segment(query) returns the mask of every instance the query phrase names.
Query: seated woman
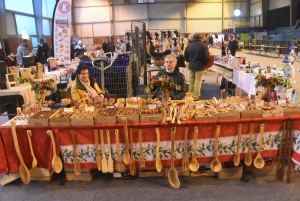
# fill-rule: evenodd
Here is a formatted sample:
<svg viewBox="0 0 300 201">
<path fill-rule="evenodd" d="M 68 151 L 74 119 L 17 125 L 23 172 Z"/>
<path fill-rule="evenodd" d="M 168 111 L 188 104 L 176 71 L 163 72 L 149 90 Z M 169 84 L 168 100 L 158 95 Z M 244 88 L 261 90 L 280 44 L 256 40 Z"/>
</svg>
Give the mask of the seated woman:
<svg viewBox="0 0 300 201">
<path fill-rule="evenodd" d="M 95 79 L 89 76 L 89 68 L 87 65 L 81 64 L 77 66 L 75 82 L 73 84 L 71 88 L 71 93 L 72 99 L 77 100 L 81 99 L 83 98 L 83 94 L 88 94 L 90 98 L 94 99 L 95 100 L 102 100 L 104 97 L 104 93 L 102 92 Z M 106 97 L 107 99 L 112 98 L 117 99 L 116 95 L 112 94 L 111 94 Z"/>
</svg>

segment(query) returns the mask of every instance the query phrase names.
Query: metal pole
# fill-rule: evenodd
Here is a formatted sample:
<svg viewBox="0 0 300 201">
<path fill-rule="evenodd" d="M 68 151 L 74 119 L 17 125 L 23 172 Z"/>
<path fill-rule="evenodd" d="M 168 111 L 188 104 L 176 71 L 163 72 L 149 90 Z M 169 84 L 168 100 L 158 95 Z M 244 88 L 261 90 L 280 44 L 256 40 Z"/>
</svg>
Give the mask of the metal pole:
<svg viewBox="0 0 300 201">
<path fill-rule="evenodd" d="M 104 93 L 105 90 L 104 79 L 104 62 L 102 59 L 101 64 L 101 89 Z"/>
</svg>

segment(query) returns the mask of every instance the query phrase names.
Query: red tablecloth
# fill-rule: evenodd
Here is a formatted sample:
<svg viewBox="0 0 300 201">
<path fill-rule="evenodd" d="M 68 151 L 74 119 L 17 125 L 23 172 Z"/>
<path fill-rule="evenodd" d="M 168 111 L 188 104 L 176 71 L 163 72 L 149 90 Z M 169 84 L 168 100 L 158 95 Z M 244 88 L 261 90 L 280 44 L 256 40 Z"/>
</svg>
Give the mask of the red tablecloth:
<svg viewBox="0 0 300 201">
<path fill-rule="evenodd" d="M 189 156 L 191 157 L 193 153 L 193 146 L 194 126 L 198 126 L 197 159 L 200 163 L 209 163 L 213 160 L 214 139 L 216 131 L 216 125 L 220 125 L 219 151 L 220 155 L 219 158 L 221 162 L 232 161 L 236 150 L 237 126 L 240 122 L 243 126 L 242 129 L 241 152 L 240 156 L 242 161 L 247 151 L 247 145 L 250 123 L 254 123 L 254 132 L 252 152 L 252 156 L 255 157 L 258 145 L 258 139 L 261 123 L 265 123 L 264 136 L 264 149 L 261 153 L 262 157 L 273 157 L 277 155 L 281 137 L 281 131 L 283 122 L 289 119 L 293 121 L 294 131 L 294 141 L 293 160 L 299 164 L 300 158 L 299 150 L 300 138 L 299 134 L 300 126 L 300 116 L 295 116 L 291 118 L 287 117 L 261 118 L 236 120 L 206 121 L 199 122 L 193 121 L 182 122 L 182 124 L 138 123 L 128 124 L 128 128 L 132 128 L 133 132 L 134 150 L 134 154 L 138 167 L 139 153 L 139 140 L 138 129 L 142 129 L 143 133 L 142 138 L 143 146 L 143 150 L 146 157 L 146 166 L 155 166 L 155 158 L 156 136 L 155 127 L 159 126 L 161 137 L 161 147 L 160 151 L 163 166 L 170 166 L 170 159 L 169 161 L 170 152 L 171 127 L 176 125 L 175 147 L 175 165 L 181 165 L 183 155 L 184 139 L 184 131 L 185 127 L 189 127 Z M 110 136 L 112 147 L 113 157 L 116 158 L 115 147 L 115 129 L 119 129 L 120 145 L 121 152 L 123 153 L 125 140 L 123 124 L 104 124 L 102 125 L 87 126 L 55 127 L 35 127 L 17 126 L 17 133 L 21 152 L 27 167 L 31 167 L 32 158 L 29 147 L 26 130 L 31 129 L 33 134 L 32 139 L 34 152 L 38 161 L 38 167 L 42 167 L 51 170 L 52 150 L 52 145 L 51 140 L 46 132 L 49 128 L 53 130 L 56 144 L 57 155 L 62 154 L 64 160 L 67 166 L 73 168 L 73 150 L 70 129 L 74 129 L 76 133 L 77 151 L 82 168 L 97 168 L 95 161 L 95 146 L 94 129 L 103 129 L 105 145 L 107 142 L 107 137 L 105 131 L 107 128 L 110 132 Z M 3 139 L 3 143 L 5 151 L 5 155 L 0 153 L 0 173 L 17 172 L 19 165 L 19 160 L 15 151 L 12 137 L 10 127 L 0 127 L 0 132 Z M 100 142 L 101 141 L 99 135 L 99 149 L 101 150 Z M 106 146 L 106 155 L 108 155 L 108 150 Z M 0 140 L 0 152 L 2 146 Z"/>
</svg>

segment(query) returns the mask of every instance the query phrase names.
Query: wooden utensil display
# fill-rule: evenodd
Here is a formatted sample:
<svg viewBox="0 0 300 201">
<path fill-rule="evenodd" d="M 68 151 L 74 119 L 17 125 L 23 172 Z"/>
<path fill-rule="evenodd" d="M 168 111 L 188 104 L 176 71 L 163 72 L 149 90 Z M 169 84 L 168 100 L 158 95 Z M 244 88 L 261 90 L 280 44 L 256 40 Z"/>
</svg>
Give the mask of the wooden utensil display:
<svg viewBox="0 0 300 201">
<path fill-rule="evenodd" d="M 215 142 L 214 149 L 215 153 L 214 154 L 215 156 L 213 160 L 210 164 L 210 167 L 213 172 L 219 172 L 221 170 L 222 166 L 222 165 L 218 158 L 218 142 L 220 130 L 220 126 L 218 124 L 216 127 L 216 133 Z"/>
<path fill-rule="evenodd" d="M 189 165 L 189 169 L 192 171 L 196 172 L 199 168 L 200 165 L 199 164 L 196 158 L 197 150 L 197 142 L 198 128 L 196 125 L 194 128 L 194 151 L 192 159 Z"/>
<path fill-rule="evenodd" d="M 136 170 L 136 166 L 134 157 L 133 148 L 133 141 L 132 128 L 129 128 L 130 138 L 130 155 L 131 153 L 130 158 L 130 171 L 131 175 L 135 175 Z"/>
<path fill-rule="evenodd" d="M 110 135 L 109 131 L 107 128 L 106 130 L 108 145 L 108 150 L 109 154 L 108 159 L 108 171 L 109 173 L 113 173 L 113 161 L 111 151 Z"/>
<path fill-rule="evenodd" d="M 140 159 L 139 164 L 140 162 L 140 168 L 144 168 L 145 166 L 145 160 L 143 151 L 142 142 L 142 129 L 139 129 L 139 141 L 140 155 Z"/>
<path fill-rule="evenodd" d="M 115 167 L 118 172 L 125 172 L 126 168 L 124 163 L 122 162 L 120 158 L 119 143 L 119 130 L 117 129 L 115 129 L 116 144 L 117 160 L 115 164 Z"/>
<path fill-rule="evenodd" d="M 102 155 L 102 159 L 101 163 L 102 167 L 102 171 L 103 173 L 107 173 L 108 171 L 108 162 L 105 155 L 104 140 L 103 134 L 103 130 L 101 128 L 100 133 L 101 143 Z"/>
<path fill-rule="evenodd" d="M 124 116 L 122 119 L 122 120 L 124 127 L 125 141 L 126 145 L 125 150 L 123 154 L 123 160 L 124 164 L 128 165 L 130 162 L 130 155 L 128 150 L 129 148 L 128 132 L 127 124 L 127 120 Z"/>
<path fill-rule="evenodd" d="M 156 170 L 159 172 L 161 172 L 162 168 L 162 161 L 161 163 L 159 148 L 160 150 L 160 132 L 159 127 L 156 127 L 155 130 L 156 130 L 157 138 L 156 153 L 156 160 L 155 164 L 156 166 Z"/>
<path fill-rule="evenodd" d="M 241 136 L 242 124 L 238 124 L 238 134 L 237 145 L 237 149 L 236 153 L 234 157 L 234 165 L 237 166 L 240 164 L 240 146 Z"/>
<path fill-rule="evenodd" d="M 20 176 L 23 183 L 25 184 L 29 184 L 30 180 L 30 173 L 27 167 L 24 162 L 23 158 L 20 151 L 17 137 L 16 130 L 16 124 L 15 120 L 11 120 L 11 127 L 13 140 L 15 149 L 20 162 L 19 171 Z"/>
<path fill-rule="evenodd" d="M 259 169 L 263 168 L 265 166 L 265 162 L 263 158 L 262 158 L 260 153 L 261 151 L 263 139 L 264 129 L 264 124 L 261 124 L 260 129 L 260 136 L 259 147 L 258 152 L 254 160 L 254 166 Z"/>
<path fill-rule="evenodd" d="M 280 166 L 281 164 L 279 171 L 279 181 L 283 181 L 284 176 L 284 172 L 285 158 L 288 137 L 288 134 L 290 125 L 290 121 L 287 121 L 286 128 L 283 138 L 284 138 L 284 143 L 282 148 L 283 150 L 283 156 L 281 157 Z"/>
<path fill-rule="evenodd" d="M 280 143 L 279 154 L 277 166 L 275 178 L 275 181 L 280 181 L 280 175 L 279 173 L 281 168 L 283 168 L 284 164 L 280 163 L 282 162 L 282 157 L 285 158 L 282 155 L 283 146 L 284 140 L 284 135 L 285 137 L 284 133 L 286 128 L 286 121 L 284 121 L 283 124 L 282 130 L 282 134 Z"/>
<path fill-rule="evenodd" d="M 184 153 L 184 157 L 182 161 L 182 171 L 189 171 L 189 165 L 188 150 L 188 129 L 190 128 L 186 127 L 185 128 L 185 138 Z"/>
<path fill-rule="evenodd" d="M 74 172 L 76 175 L 80 175 L 81 173 L 81 169 L 79 161 L 78 162 L 77 147 L 76 138 L 74 129 L 71 129 L 72 141 L 73 146 L 74 160 Z"/>
<path fill-rule="evenodd" d="M 292 131 L 293 125 L 292 127 L 292 123 L 291 121 L 288 129 L 289 130 L 288 134 L 289 142 L 288 146 L 289 144 L 288 149 L 288 165 L 287 174 L 286 181 L 287 183 L 291 183 L 291 153 L 293 146 Z"/>
<path fill-rule="evenodd" d="M 250 166 L 252 163 L 252 157 L 251 153 L 252 141 L 253 129 L 254 125 L 252 122 L 250 125 L 250 134 L 248 144 L 248 148 L 245 158 L 245 165 Z"/>
<path fill-rule="evenodd" d="M 32 164 L 32 168 L 35 168 L 37 165 L 37 160 L 34 153 L 31 139 L 32 134 L 31 130 L 28 130 L 26 131 L 29 143 L 31 154 L 33 158 Z"/>
<path fill-rule="evenodd" d="M 170 185 L 174 188 L 179 188 L 180 186 L 180 182 L 179 180 L 177 171 L 174 166 L 174 143 L 175 137 L 176 127 L 172 127 L 171 130 L 171 167 L 168 172 L 168 178 Z"/>
<path fill-rule="evenodd" d="M 61 158 L 56 155 L 56 144 L 54 139 L 53 132 L 52 130 L 47 130 L 47 133 L 50 138 L 52 142 L 53 155 L 52 162 L 51 161 L 52 168 L 55 173 L 59 173 L 61 172 L 63 167 L 62 163 Z"/>
<path fill-rule="evenodd" d="M 99 153 L 99 149 L 98 145 L 99 147 L 98 138 L 98 130 L 96 129 L 94 129 L 95 142 L 96 150 L 96 160 L 98 171 L 101 171 L 101 157 Z"/>
</svg>

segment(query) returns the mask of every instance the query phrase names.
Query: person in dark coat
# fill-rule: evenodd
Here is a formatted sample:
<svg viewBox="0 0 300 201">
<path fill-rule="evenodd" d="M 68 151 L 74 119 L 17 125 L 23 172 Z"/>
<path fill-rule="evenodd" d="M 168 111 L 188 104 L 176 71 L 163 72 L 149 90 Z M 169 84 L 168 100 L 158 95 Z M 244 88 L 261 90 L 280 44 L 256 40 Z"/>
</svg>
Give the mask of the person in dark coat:
<svg viewBox="0 0 300 201">
<path fill-rule="evenodd" d="M 177 46 L 178 47 L 175 47 L 171 48 L 171 52 L 173 56 L 174 55 L 176 57 L 177 61 L 175 68 L 175 71 L 179 71 L 179 67 L 185 67 L 184 60 L 184 58 L 182 54 L 181 53 L 181 48 Z"/>
<path fill-rule="evenodd" d="M 38 61 L 43 64 L 44 62 L 44 55 L 43 48 L 42 44 L 38 44 L 38 48 L 37 53 Z"/>
<path fill-rule="evenodd" d="M 228 46 L 229 51 L 230 49 L 230 54 L 233 56 L 237 55 L 236 54 L 236 52 L 238 48 L 238 42 L 235 38 L 233 34 L 231 34 L 229 35 L 230 39 Z"/>
</svg>

